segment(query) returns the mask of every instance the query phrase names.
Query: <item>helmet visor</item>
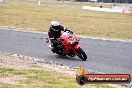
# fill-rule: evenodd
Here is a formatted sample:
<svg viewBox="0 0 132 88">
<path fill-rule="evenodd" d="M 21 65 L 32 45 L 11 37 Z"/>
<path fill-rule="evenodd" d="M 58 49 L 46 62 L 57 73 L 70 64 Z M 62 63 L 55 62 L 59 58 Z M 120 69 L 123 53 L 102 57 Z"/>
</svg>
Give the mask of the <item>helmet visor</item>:
<svg viewBox="0 0 132 88">
<path fill-rule="evenodd" d="M 59 30 L 59 26 L 53 26 L 51 27 L 55 30 Z"/>
</svg>

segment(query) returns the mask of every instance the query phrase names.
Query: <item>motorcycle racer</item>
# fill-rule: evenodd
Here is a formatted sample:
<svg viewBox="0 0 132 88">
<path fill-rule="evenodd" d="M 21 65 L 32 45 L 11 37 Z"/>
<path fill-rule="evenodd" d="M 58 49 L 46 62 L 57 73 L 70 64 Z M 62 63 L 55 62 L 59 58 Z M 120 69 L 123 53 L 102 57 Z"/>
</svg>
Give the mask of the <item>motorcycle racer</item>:
<svg viewBox="0 0 132 88">
<path fill-rule="evenodd" d="M 67 56 L 73 57 L 77 56 L 81 59 L 83 60 L 81 61 L 86 61 L 87 57 L 87 55 L 86 54 L 80 46 L 79 43 L 80 40 L 75 34 L 68 31 L 63 32 L 60 36 L 58 40 L 57 38 L 59 37 L 52 38 L 51 36 L 49 39 L 49 35 L 46 39 L 47 41 L 45 42 L 49 44 L 49 49 L 51 45 L 52 52 L 58 54 L 56 55 Z M 62 31 L 64 31 L 63 29 Z M 53 45 L 53 49 L 52 47 Z M 54 50 L 56 51 L 53 51 Z"/>
<path fill-rule="evenodd" d="M 52 51 L 55 52 L 56 47 L 60 44 L 57 42 L 59 37 L 61 36 L 61 31 L 65 31 L 63 32 L 68 31 L 72 33 L 74 33 L 67 28 L 65 28 L 57 21 L 51 21 L 51 25 L 48 31 L 48 35 L 52 44 L 50 47 L 51 49 L 52 47 Z"/>
</svg>

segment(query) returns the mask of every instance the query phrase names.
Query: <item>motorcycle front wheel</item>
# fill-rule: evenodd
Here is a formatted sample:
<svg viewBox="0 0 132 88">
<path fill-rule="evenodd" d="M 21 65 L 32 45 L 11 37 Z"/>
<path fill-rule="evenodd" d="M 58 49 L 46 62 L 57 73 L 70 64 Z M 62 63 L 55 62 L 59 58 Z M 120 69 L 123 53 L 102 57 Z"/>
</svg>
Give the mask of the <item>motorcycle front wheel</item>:
<svg viewBox="0 0 132 88">
<path fill-rule="evenodd" d="M 78 48 L 76 51 L 76 55 L 81 59 L 83 60 L 81 61 L 86 61 L 87 57 L 86 53 L 81 49 L 83 48 Z"/>
</svg>

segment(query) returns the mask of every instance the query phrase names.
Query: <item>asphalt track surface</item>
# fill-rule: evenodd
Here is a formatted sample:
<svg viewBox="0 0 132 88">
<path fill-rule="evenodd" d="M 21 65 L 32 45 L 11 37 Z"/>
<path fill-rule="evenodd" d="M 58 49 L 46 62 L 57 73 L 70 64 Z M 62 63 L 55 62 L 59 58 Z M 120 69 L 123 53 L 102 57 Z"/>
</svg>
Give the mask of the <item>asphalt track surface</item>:
<svg viewBox="0 0 132 88">
<path fill-rule="evenodd" d="M 73 58 L 69 57 L 62 57 L 52 53 L 48 47 L 48 44 L 44 43 L 46 42 L 45 38 L 48 36 L 46 34 L 38 33 L 26 32 L 14 31 L 10 30 L 6 30 L 0 29 L 0 52 L 5 52 L 15 54 L 24 55 L 37 58 L 43 59 L 50 62 L 50 61 L 54 61 L 60 64 L 62 64 L 66 66 L 75 67 L 82 65 L 87 71 L 91 71 L 97 73 L 109 73 L 116 74 L 120 73 L 127 74 L 131 74 L 132 76 L 132 43 L 130 42 L 123 42 L 106 40 L 94 39 L 84 38 L 80 38 L 80 44 L 81 48 L 85 51 L 88 57 L 87 61 L 81 61 L 77 56 Z"/>
</svg>

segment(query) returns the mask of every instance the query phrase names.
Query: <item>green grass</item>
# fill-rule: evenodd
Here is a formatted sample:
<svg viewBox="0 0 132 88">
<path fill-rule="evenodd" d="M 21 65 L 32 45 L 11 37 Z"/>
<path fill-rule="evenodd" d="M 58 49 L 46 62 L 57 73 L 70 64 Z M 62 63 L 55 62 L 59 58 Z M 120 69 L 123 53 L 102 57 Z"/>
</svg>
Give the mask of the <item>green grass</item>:
<svg viewBox="0 0 132 88">
<path fill-rule="evenodd" d="M 95 3 L 90 3 L 86 2 L 80 3 L 82 2 L 65 2 L 59 1 L 51 2 L 47 0 L 47 5 L 50 6 L 57 6 L 61 5 L 65 6 L 69 5 L 67 6 L 77 6 L 81 7 L 85 5 L 90 6 L 98 6 L 96 7 L 102 6 L 106 8 L 111 8 L 111 4 Z M 37 5 L 38 3 L 38 1 L 36 0 L 37 1 L 33 0 L 5 0 L 8 2 L 12 2 L 20 4 L 30 4 Z M 41 0 L 41 4 L 44 5 L 46 4 L 46 0 Z"/>
<path fill-rule="evenodd" d="M 3 74 L 6 74 L 8 78 L 10 76 L 21 75 L 25 75 L 25 78 L 21 80 L 19 80 L 15 83 L 17 84 L 1 83 L 0 81 L 0 88 L 80 88 L 80 86 L 76 83 L 74 75 L 73 77 L 64 75 L 61 73 L 56 72 L 52 71 L 46 71 L 41 69 L 41 67 L 36 67 L 37 66 L 33 67 L 29 68 L 31 69 L 18 70 L 7 68 L 0 68 L 0 72 Z M 85 86 L 93 88 L 114 88 L 109 86 L 108 85 L 100 84 L 86 84 Z M 7 73 L 8 71 L 8 75 Z"/>
<path fill-rule="evenodd" d="M 22 88 L 26 86 L 26 88 L 37 88 L 35 87 L 44 88 L 67 88 L 71 87 L 72 88 L 78 88 L 78 85 L 77 85 L 74 77 L 69 77 L 69 76 L 67 77 L 62 75 L 62 74 L 52 71 L 45 71 L 39 68 L 35 67 L 36 68 L 32 68 L 23 70 L 16 70 L 5 68 L 1 68 L 0 71 L 1 73 L 6 74 L 7 74 L 8 71 L 8 76 L 17 75 L 24 75 L 27 77 L 23 80 L 20 80 L 18 81 L 19 83 L 15 85 L 16 84 L 7 84 L 5 85 L 4 83 L 0 83 L 0 88 Z M 2 86 L 4 87 L 1 87 Z"/>
<path fill-rule="evenodd" d="M 0 6 L 0 26 L 6 26 L 10 27 L 23 28 L 26 30 L 38 31 L 47 32 L 50 25 L 50 21 L 55 20 L 59 21 L 60 23 L 69 28 L 77 34 L 92 36 L 102 37 L 117 38 L 128 39 L 132 39 L 132 14 L 125 14 L 111 13 L 99 12 L 95 12 L 83 10 L 84 11 L 76 10 L 67 10 L 61 9 L 43 8 L 38 8 L 23 6 Z"/>
<path fill-rule="evenodd" d="M 0 77 L 5 77 L 12 74 L 9 74 L 15 71 L 16 70 L 9 68 L 0 68 Z"/>
</svg>

